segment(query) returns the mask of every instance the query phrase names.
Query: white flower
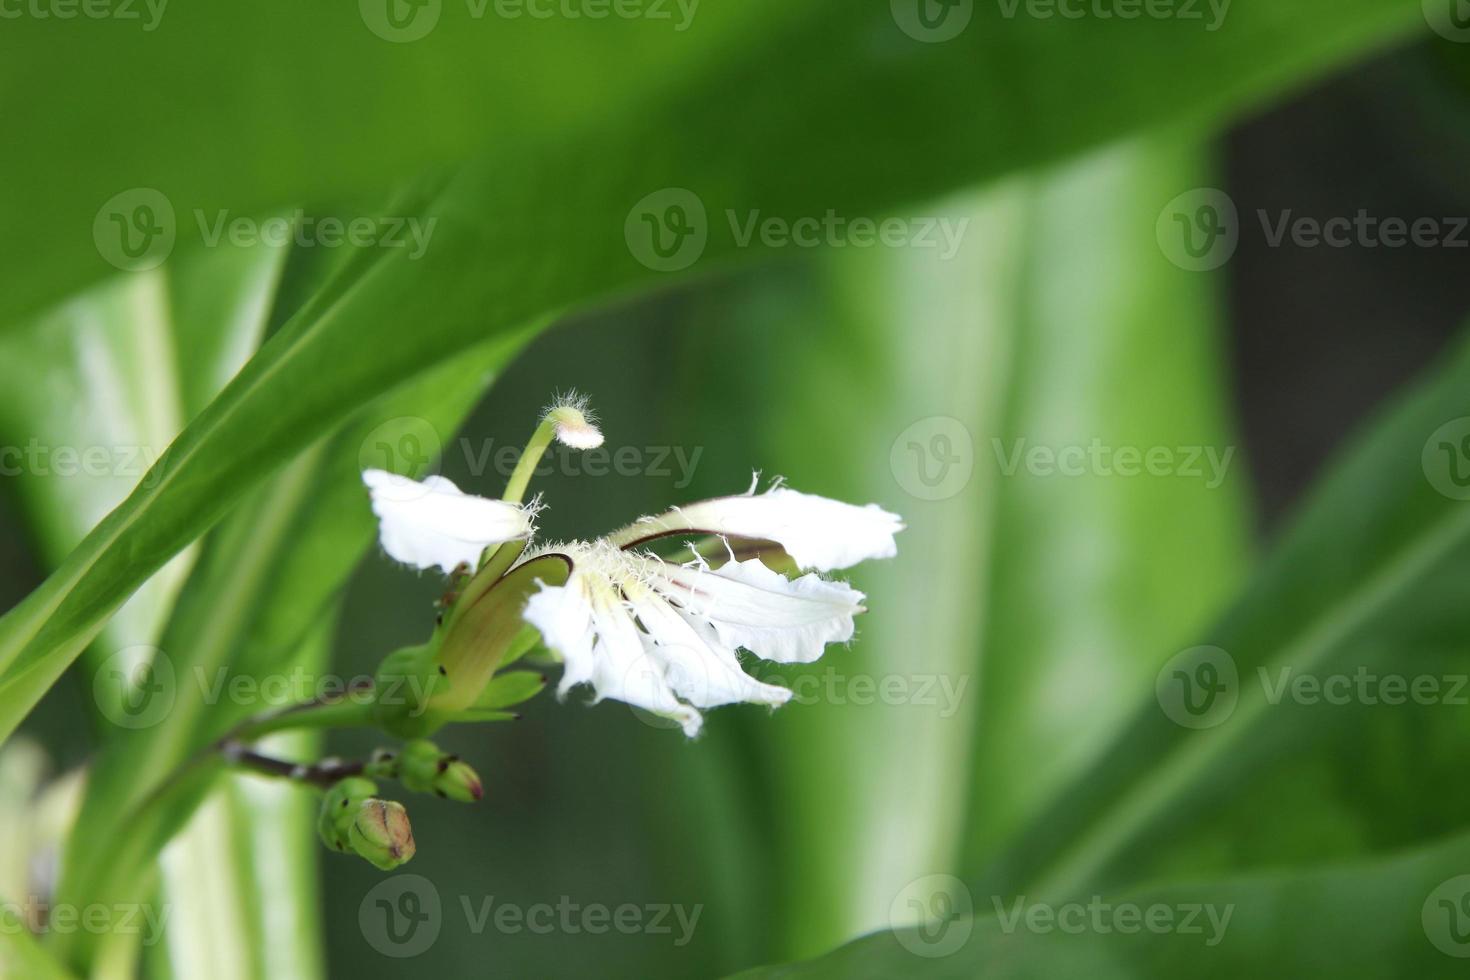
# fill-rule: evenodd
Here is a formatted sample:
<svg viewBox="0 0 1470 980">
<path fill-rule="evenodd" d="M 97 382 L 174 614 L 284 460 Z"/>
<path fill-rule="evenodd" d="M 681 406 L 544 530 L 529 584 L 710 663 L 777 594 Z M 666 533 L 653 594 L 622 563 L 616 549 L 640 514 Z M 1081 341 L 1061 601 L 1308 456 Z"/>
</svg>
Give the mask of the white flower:
<svg viewBox="0 0 1470 980">
<path fill-rule="evenodd" d="M 420 569 L 437 568 L 448 574 L 463 562 L 474 567 L 487 547 L 527 537 L 532 533 L 533 510 L 516 504 L 464 494 L 448 479 L 434 475 L 421 482 L 380 470 L 367 470 L 361 476 L 371 495 L 373 512 L 379 518 L 381 547 L 394 559 Z"/>
<path fill-rule="evenodd" d="M 740 555 L 753 542 L 776 542 L 756 550 L 786 551 L 801 567 L 835 568 L 897 553 L 893 537 L 903 526 L 899 518 L 872 505 L 862 508 L 779 488 L 764 494 L 706 500 L 642 522 L 597 542 L 576 542 L 535 552 L 563 554 L 574 567 L 565 585 L 544 587 L 529 599 L 524 615 L 566 664 L 559 693 L 585 682 L 594 688 L 597 699 L 613 698 L 677 721 L 689 737 L 697 733 L 703 721 L 699 710 L 742 701 L 780 706 L 792 696 L 787 689 L 758 682 L 743 671 L 736 653 L 741 647 L 764 659 L 782 663 L 809 663 L 819 658 L 828 643 L 849 641 L 865 596 L 845 584 L 808 574 L 790 580 L 758 559 Z M 686 536 L 708 533 L 724 537 L 730 560 L 716 568 L 699 559 L 684 565 L 665 561 L 643 550 L 647 541 L 672 534 Z"/>
<path fill-rule="evenodd" d="M 801 568 L 828 570 L 846 568 L 870 558 L 888 558 L 896 555 L 895 534 L 903 529 L 902 518 L 873 504 L 861 507 L 777 486 L 765 493 L 716 498 L 678 508 L 658 517 L 647 517 L 609 537 L 615 543 L 628 547 L 673 533 L 699 533 L 769 540 L 779 543 Z"/>
</svg>

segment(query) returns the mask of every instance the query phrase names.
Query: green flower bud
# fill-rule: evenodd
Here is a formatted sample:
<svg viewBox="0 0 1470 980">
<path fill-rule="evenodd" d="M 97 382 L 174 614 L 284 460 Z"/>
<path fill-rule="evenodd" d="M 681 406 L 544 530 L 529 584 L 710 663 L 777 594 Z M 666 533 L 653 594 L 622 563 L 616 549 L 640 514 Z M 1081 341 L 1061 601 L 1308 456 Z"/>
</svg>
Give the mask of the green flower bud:
<svg viewBox="0 0 1470 980">
<path fill-rule="evenodd" d="M 405 744 L 400 757 L 400 777 L 405 787 L 413 791 L 429 793 L 460 802 L 473 802 L 483 798 L 483 785 L 475 770 L 456 756 L 443 753 L 433 742 L 418 738 Z"/>
<path fill-rule="evenodd" d="M 332 850 L 345 852 L 351 849 L 349 834 L 350 827 L 362 802 L 374 796 L 378 786 L 371 780 L 358 777 L 351 777 L 339 781 L 326 791 L 318 818 L 318 832 L 325 845 Z"/>
<path fill-rule="evenodd" d="M 416 847 L 406 809 L 396 802 L 372 798 L 360 803 L 349 829 L 349 841 L 353 850 L 381 870 L 391 870 L 407 862 L 415 855 Z"/>
</svg>

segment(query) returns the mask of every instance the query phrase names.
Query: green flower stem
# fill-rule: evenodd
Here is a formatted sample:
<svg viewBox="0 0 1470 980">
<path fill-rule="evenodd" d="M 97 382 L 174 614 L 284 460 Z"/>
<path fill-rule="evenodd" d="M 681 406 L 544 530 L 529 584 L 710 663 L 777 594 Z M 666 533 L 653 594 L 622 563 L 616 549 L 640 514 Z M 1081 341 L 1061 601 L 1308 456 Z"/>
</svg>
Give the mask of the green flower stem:
<svg viewBox="0 0 1470 980">
<path fill-rule="evenodd" d="M 373 725 L 371 698 L 367 697 L 372 688 L 370 682 L 353 686 L 346 693 L 331 698 L 307 702 L 257 716 L 242 723 L 220 740 L 217 745 L 233 742 L 254 741 L 272 733 L 287 730 L 360 727 Z"/>
<path fill-rule="evenodd" d="M 539 425 L 524 449 L 510 477 L 501 500 L 511 503 L 521 503 L 530 481 L 544 453 L 555 438 L 558 424 L 553 415 L 548 414 Z"/>
</svg>

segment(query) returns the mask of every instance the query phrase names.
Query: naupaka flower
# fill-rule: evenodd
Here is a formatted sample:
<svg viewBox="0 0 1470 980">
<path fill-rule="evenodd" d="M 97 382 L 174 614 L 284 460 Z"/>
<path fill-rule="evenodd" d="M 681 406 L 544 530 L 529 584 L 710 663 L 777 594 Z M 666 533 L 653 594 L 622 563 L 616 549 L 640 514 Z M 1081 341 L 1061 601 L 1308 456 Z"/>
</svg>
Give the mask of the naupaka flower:
<svg viewBox="0 0 1470 980">
<path fill-rule="evenodd" d="M 616 699 L 677 722 L 690 737 L 702 727 L 701 709 L 743 701 L 778 706 L 790 699 L 790 690 L 758 681 L 743 670 L 736 651 L 744 648 L 762 659 L 780 663 L 809 663 L 819 658 L 828 644 L 851 640 L 865 596 L 848 585 L 811 573 L 789 578 L 778 567 L 828 571 L 896 554 L 894 535 L 904 527 L 899 517 L 874 505 L 859 507 L 777 486 L 769 491 L 707 500 L 642 520 L 604 538 L 535 549 L 527 561 L 555 553 L 571 564 L 565 585 L 545 586 L 528 600 L 524 615 L 566 664 L 559 693 L 586 682 L 600 699 Z M 658 539 L 701 536 L 709 540 L 683 561 L 659 557 L 650 548 Z"/>
<path fill-rule="evenodd" d="M 426 730 L 443 719 L 473 720 L 475 711 L 492 711 L 479 693 L 520 641 L 512 626 L 523 619 L 564 667 L 559 694 L 585 683 L 599 700 L 616 699 L 675 722 L 691 737 L 702 728 L 702 710 L 738 702 L 782 706 L 792 693 L 746 674 L 739 651 L 776 663 L 811 663 L 830 645 L 851 640 L 866 597 L 847 584 L 819 574 L 896 554 L 895 535 L 904 528 L 900 517 L 875 505 L 857 506 L 781 486 L 702 501 L 643 519 L 597 540 L 529 547 L 538 505 L 520 505 L 535 464 L 553 439 L 582 450 L 602 445 L 602 435 L 582 400 L 562 400 L 548 410 L 499 501 L 470 496 L 439 476 L 421 483 L 375 470 L 364 474 L 381 527 L 381 543 L 390 556 L 419 568 L 438 568 L 463 578 L 432 642 L 404 658 L 421 681 L 440 683 L 438 692 L 425 698 Z"/>
</svg>

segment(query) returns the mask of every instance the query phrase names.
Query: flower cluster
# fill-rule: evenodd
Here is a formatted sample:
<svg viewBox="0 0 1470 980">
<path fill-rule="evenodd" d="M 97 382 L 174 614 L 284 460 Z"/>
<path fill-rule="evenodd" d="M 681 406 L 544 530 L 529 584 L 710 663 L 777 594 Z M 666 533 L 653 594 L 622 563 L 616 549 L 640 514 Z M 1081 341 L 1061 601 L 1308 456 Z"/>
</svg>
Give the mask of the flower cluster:
<svg viewBox="0 0 1470 980">
<path fill-rule="evenodd" d="M 702 728 L 701 710 L 743 701 L 779 707 L 791 692 L 756 680 L 742 669 L 738 650 L 778 663 L 809 663 L 821 656 L 827 644 L 849 641 L 865 597 L 847 584 L 821 576 L 871 558 L 893 557 L 902 519 L 876 505 L 856 506 L 780 486 L 702 501 L 639 520 L 598 540 L 532 546 L 539 502 L 520 503 L 537 460 L 553 439 L 582 450 L 602 444 L 602 434 L 582 401 L 562 401 L 549 409 L 500 501 L 467 495 L 442 476 L 419 481 L 377 470 L 364 472 L 385 553 L 404 564 L 478 580 L 489 570 L 494 580 L 454 598 L 457 603 L 480 603 L 501 579 L 530 575 L 529 590 L 515 609 L 519 624 L 533 626 L 541 644 L 565 666 L 558 693 L 586 683 L 598 699 L 616 699 L 674 721 L 691 737 Z M 475 656 L 450 634 L 438 654 L 441 673 L 453 684 L 484 685 L 483 675 L 455 669 Z M 478 692 L 461 689 L 457 708 L 473 703 Z M 479 627 L 472 641 L 483 645 L 485 630 Z"/>
</svg>

